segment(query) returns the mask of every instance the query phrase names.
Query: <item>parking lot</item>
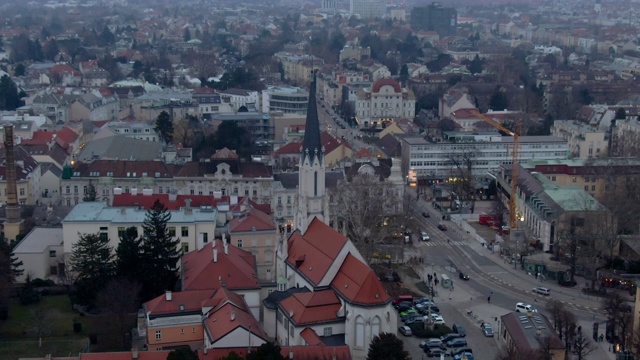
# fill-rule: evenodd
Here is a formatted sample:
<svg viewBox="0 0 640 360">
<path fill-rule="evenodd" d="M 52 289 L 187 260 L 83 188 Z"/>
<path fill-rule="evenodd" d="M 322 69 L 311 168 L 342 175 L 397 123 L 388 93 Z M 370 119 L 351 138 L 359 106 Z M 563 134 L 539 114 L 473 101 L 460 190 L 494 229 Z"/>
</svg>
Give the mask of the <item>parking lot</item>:
<svg viewBox="0 0 640 360">
<path fill-rule="evenodd" d="M 498 352 L 498 347 L 496 341 L 497 335 L 497 329 L 494 329 L 495 334 L 493 338 L 484 336 L 479 324 L 475 323 L 473 318 L 465 314 L 464 309 L 458 309 L 455 305 L 442 301 L 435 304 L 440 308 L 440 313 L 444 319 L 447 326 L 452 327 L 454 323 L 462 325 L 465 328 L 466 334 L 467 347 L 474 351 L 474 359 L 479 360 L 494 360 Z M 419 347 L 419 343 L 425 339 L 418 338 L 414 336 L 408 337 L 398 333 L 398 337 L 404 341 L 405 348 L 409 353 L 412 359 L 428 359 L 423 349 Z M 401 327 L 402 322 L 398 314 L 398 323 Z M 447 349 L 447 355 L 453 349 Z"/>
</svg>

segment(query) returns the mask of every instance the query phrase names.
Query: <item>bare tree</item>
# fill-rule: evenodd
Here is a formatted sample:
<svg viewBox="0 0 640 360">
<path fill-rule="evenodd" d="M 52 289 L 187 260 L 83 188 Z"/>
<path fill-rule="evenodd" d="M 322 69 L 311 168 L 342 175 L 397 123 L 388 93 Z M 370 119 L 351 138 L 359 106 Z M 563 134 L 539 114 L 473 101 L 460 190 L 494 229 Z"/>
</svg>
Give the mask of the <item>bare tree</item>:
<svg viewBox="0 0 640 360">
<path fill-rule="evenodd" d="M 565 346 L 565 354 L 568 355 L 569 350 L 575 334 L 576 326 L 576 318 L 574 314 L 570 311 L 566 309 L 563 309 L 561 316 L 562 327 L 559 333 L 560 339 L 564 340 Z"/>
<path fill-rule="evenodd" d="M 39 307 L 32 310 L 31 309 L 31 313 L 29 333 L 36 337 L 38 340 L 38 347 L 42 347 L 42 337 L 48 335 L 50 331 L 51 323 L 49 316 L 49 310 Z"/>
<path fill-rule="evenodd" d="M 573 348 L 572 353 L 576 356 L 577 360 L 582 360 L 586 359 L 589 354 L 595 350 L 595 348 L 590 342 L 588 338 L 583 335 L 582 331 L 578 331 L 576 334 Z"/>
<path fill-rule="evenodd" d="M 614 331 L 615 331 L 614 336 L 618 336 L 623 346 L 630 342 L 629 335 L 633 320 L 633 313 L 632 308 L 617 292 L 611 296 L 608 297 L 603 300 L 603 307 L 607 315 L 608 320 L 612 322 Z"/>
<path fill-rule="evenodd" d="M 503 347 L 502 346 L 494 360 L 531 360 L 531 354 L 521 354 L 512 342 Z"/>
<path fill-rule="evenodd" d="M 558 331 L 561 338 L 562 338 L 562 327 L 563 313 L 565 310 L 564 305 L 561 301 L 557 300 L 553 300 L 549 302 L 547 307 L 551 314 L 553 322 L 554 330 Z"/>
<path fill-rule="evenodd" d="M 390 218 L 402 211 L 402 187 L 396 187 L 381 180 L 376 174 L 358 174 L 349 181 L 339 186 L 334 194 L 336 214 L 338 221 L 342 226 L 347 235 L 354 243 L 365 259 L 370 262 L 380 245 L 396 231 L 389 223 Z"/>
<path fill-rule="evenodd" d="M 126 334 L 130 331 L 135 317 L 135 313 L 139 305 L 139 295 L 141 288 L 140 284 L 124 278 L 112 279 L 98 295 L 98 305 L 101 311 L 102 321 L 103 326 L 110 333 L 119 336 L 116 341 L 120 349 L 124 350 L 128 348 L 127 343 L 128 338 Z"/>
<path fill-rule="evenodd" d="M 551 338 L 548 336 L 541 336 L 537 338 L 537 340 L 540 346 L 539 349 L 539 355 L 537 358 L 540 360 L 553 360 L 553 354 L 551 346 L 552 346 L 551 342 Z"/>
<path fill-rule="evenodd" d="M 452 188 L 460 197 L 461 201 L 468 201 L 470 204 L 470 212 L 473 213 L 475 205 L 475 177 L 473 173 L 476 160 L 476 153 L 474 149 L 465 150 L 460 153 L 454 153 L 448 158 L 451 165 Z"/>
</svg>

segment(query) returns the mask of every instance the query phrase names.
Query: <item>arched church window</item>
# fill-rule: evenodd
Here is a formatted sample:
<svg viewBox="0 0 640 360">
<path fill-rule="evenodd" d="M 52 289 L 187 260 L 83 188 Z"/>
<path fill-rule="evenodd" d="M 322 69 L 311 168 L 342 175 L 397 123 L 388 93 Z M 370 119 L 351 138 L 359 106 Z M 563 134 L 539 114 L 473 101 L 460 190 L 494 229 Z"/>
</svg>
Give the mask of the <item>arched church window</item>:
<svg viewBox="0 0 640 360">
<path fill-rule="evenodd" d="M 359 316 L 356 317 L 355 326 L 355 346 L 359 348 L 364 348 L 365 344 L 365 322 L 363 317 L 359 315 Z"/>
<path fill-rule="evenodd" d="M 380 327 L 381 319 L 377 316 L 376 316 L 372 319 L 371 326 L 371 337 L 372 339 L 380 334 Z"/>
</svg>

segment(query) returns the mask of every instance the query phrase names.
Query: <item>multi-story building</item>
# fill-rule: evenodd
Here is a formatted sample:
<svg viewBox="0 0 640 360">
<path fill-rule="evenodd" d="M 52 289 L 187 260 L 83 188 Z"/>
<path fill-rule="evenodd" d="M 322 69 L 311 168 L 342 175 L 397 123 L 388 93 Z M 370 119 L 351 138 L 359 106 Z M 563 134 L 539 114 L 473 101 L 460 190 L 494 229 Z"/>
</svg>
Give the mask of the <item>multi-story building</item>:
<svg viewBox="0 0 640 360">
<path fill-rule="evenodd" d="M 339 58 L 339 62 L 342 63 L 348 60 L 353 60 L 359 62 L 364 60 L 368 60 L 371 56 L 371 51 L 370 47 L 366 47 L 351 45 L 347 45 L 340 51 Z"/>
<path fill-rule="evenodd" d="M 423 137 L 412 135 L 400 137 L 402 145 L 402 173 L 409 181 L 424 180 L 443 180 L 456 175 L 459 171 L 455 164 L 455 159 L 467 159 L 472 162 L 472 172 L 475 177 L 486 177 L 488 171 L 497 169 L 500 165 L 512 163 L 512 154 L 514 143 L 513 137 L 507 136 L 502 136 L 498 133 L 490 132 L 479 134 L 460 132 L 445 132 L 443 138 L 439 141 L 432 139 L 428 140 Z M 567 141 L 553 136 L 520 136 L 518 155 L 520 163 L 532 159 L 549 160 L 566 159 L 568 152 Z"/>
<path fill-rule="evenodd" d="M 262 91 L 262 113 L 267 114 L 274 112 L 306 114 L 307 110 L 307 105 L 309 96 L 308 92 L 300 88 L 296 87 L 269 86 L 268 88 Z"/>
<path fill-rule="evenodd" d="M 573 120 L 555 120 L 551 130 L 551 135 L 567 140 L 570 157 L 584 159 L 607 156 L 609 145 L 609 137 L 606 130 L 595 128 L 585 123 L 578 122 Z"/>
<path fill-rule="evenodd" d="M 63 172 L 61 187 L 62 203 L 69 206 L 81 203 L 90 183 L 96 188 L 97 199 L 112 203 L 116 193 L 142 193 L 146 191 L 156 194 L 168 194 L 173 192 L 185 195 L 237 195 L 250 198 L 260 203 L 270 203 L 272 196 L 272 187 L 273 179 L 271 168 L 261 163 L 241 162 L 238 158 L 230 159 L 214 158 L 207 161 L 189 162 L 183 165 L 166 164 L 160 161 L 100 160 L 85 162 L 77 162 Z"/>
<path fill-rule="evenodd" d="M 350 0 L 350 14 L 359 16 L 362 19 L 373 19 L 378 18 L 382 19 L 386 12 L 386 2 L 379 0 Z"/>
<path fill-rule="evenodd" d="M 274 136 L 274 129 L 271 122 L 270 117 L 267 113 L 253 112 L 237 112 L 235 113 L 223 113 L 213 114 L 211 117 L 211 121 L 219 123 L 229 121 L 237 123 L 239 127 L 245 127 L 249 133 L 250 136 L 253 141 L 266 141 L 273 140 Z"/>
<path fill-rule="evenodd" d="M 105 125 L 106 127 L 115 133 L 127 137 L 142 140 L 154 142 L 159 142 L 160 140 L 158 135 L 155 130 L 155 125 L 151 123 L 138 121 L 134 122 L 117 121 L 115 122 L 110 122 Z"/>
<path fill-rule="evenodd" d="M 35 205 L 40 198 L 41 194 L 41 166 L 25 149 L 17 144 L 14 149 L 14 153 L 16 172 L 17 197 L 19 205 Z M 7 204 L 7 177 L 6 148 L 0 149 L 0 203 Z"/>
<path fill-rule="evenodd" d="M 262 282 L 269 282 L 273 283 L 275 281 L 274 270 L 274 251 L 278 233 L 273 217 L 255 208 L 251 207 L 244 211 L 237 217 L 230 221 L 228 225 L 228 231 L 230 238 L 230 242 L 249 252 L 256 262 L 256 268 L 258 280 Z"/>
<path fill-rule="evenodd" d="M 364 88 L 358 96 L 356 103 L 356 116 L 371 122 L 377 122 L 383 119 L 408 118 L 413 118 L 415 114 L 415 96 L 411 90 L 403 88 L 396 80 L 389 78 L 384 78 L 375 82 L 371 88 Z"/>
<path fill-rule="evenodd" d="M 432 4 L 425 6 L 413 8 L 410 15 L 410 21 L 412 29 L 416 30 L 427 30 L 434 31 L 443 36 L 448 35 L 452 35 L 456 33 L 457 19 L 457 12 L 455 8 L 444 7 L 440 2 L 433 2 Z"/>
<path fill-rule="evenodd" d="M 253 91 L 242 89 L 230 88 L 232 89 L 221 90 L 218 92 L 221 96 L 222 104 L 228 104 L 232 111 L 241 111 L 246 110 L 250 112 L 254 111 L 258 111 L 259 107 L 260 95 L 258 91 Z"/>
<path fill-rule="evenodd" d="M 284 52 L 279 52 L 274 55 L 275 58 L 279 60 L 282 64 L 284 72 L 284 78 L 298 84 L 306 84 L 310 82 L 312 74 L 324 64 L 324 60 L 312 55 L 301 55 Z"/>
</svg>

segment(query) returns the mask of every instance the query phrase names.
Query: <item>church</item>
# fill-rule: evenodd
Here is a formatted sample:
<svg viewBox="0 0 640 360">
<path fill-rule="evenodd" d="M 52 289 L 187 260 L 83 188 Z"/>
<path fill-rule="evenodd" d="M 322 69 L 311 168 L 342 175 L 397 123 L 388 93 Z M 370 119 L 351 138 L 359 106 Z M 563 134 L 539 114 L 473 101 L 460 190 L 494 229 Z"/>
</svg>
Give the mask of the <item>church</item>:
<svg viewBox="0 0 640 360">
<path fill-rule="evenodd" d="M 329 201 L 325 186 L 325 167 L 316 99 L 316 79 L 315 74 L 311 83 L 305 133 L 300 156 L 299 183 L 294 221 L 295 230 L 290 234 L 283 234 L 277 244 L 275 264 L 276 268 L 277 290 L 272 292 L 262 301 L 264 330 L 267 336 L 274 338 L 281 346 L 315 345 L 337 346 L 346 345 L 351 349 L 353 359 L 365 359 L 372 339 L 382 332 L 397 332 L 397 317 L 391 305 L 391 298 L 376 275 L 349 239 L 328 225 L 329 219 Z"/>
</svg>

